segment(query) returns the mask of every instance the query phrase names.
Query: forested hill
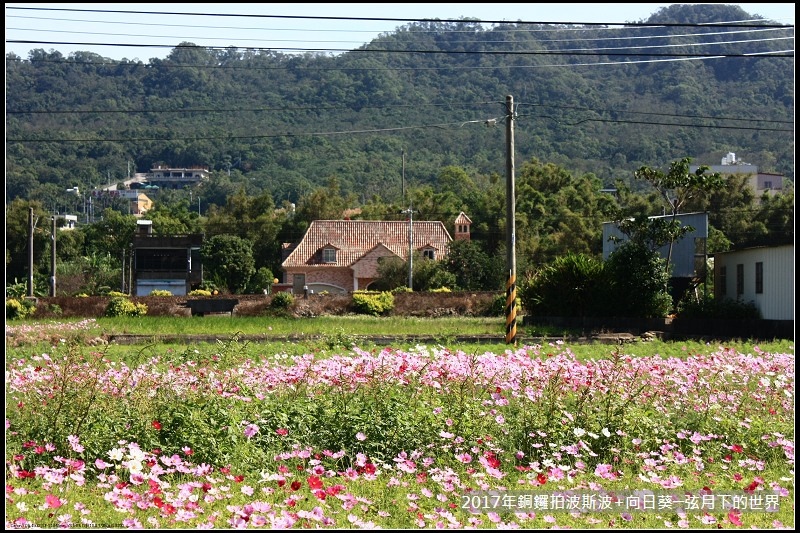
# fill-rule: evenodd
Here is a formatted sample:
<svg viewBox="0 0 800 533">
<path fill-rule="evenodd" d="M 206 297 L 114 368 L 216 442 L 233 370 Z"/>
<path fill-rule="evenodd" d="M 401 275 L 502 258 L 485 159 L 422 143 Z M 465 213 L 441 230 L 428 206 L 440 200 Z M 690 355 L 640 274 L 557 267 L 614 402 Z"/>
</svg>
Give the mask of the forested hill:
<svg viewBox="0 0 800 533">
<path fill-rule="evenodd" d="M 406 187 L 434 184 L 441 168 L 454 164 L 472 174 L 504 176 L 506 165 L 506 96 L 513 96 L 516 164 L 535 158 L 579 174 L 592 173 L 609 186 L 617 179 L 629 180 L 640 165 L 660 167 L 688 155 L 698 164 L 717 164 L 728 151 L 766 171 L 794 177 L 794 29 L 765 21 L 738 23 L 756 18 L 736 6 L 720 4 L 680 4 L 661 9 L 637 28 L 511 23 L 487 27 L 475 21 L 411 23 L 356 49 L 336 56 L 323 53 L 284 54 L 269 50 L 209 49 L 179 42 L 166 59 L 111 61 L 89 51 L 68 56 L 37 49 L 28 58 L 6 55 L 6 202 L 19 197 L 50 204 L 70 186 L 87 190 L 124 179 L 131 171 L 146 172 L 157 162 L 175 167 L 203 165 L 218 173 L 218 201 L 242 186 L 251 194 L 269 191 L 277 203 L 302 197 L 335 176 L 344 194 L 354 194 L 362 204 L 376 197 L 396 202 Z"/>
</svg>

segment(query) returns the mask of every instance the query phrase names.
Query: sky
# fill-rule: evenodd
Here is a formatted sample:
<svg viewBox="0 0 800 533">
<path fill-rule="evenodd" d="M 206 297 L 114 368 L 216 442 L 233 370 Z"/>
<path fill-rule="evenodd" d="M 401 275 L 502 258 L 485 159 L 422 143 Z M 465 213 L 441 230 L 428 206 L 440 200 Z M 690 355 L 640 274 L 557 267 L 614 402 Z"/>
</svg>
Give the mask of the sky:
<svg viewBox="0 0 800 533">
<path fill-rule="evenodd" d="M 31 49 L 56 50 L 65 56 L 76 51 L 88 51 L 110 59 L 136 59 L 146 62 L 152 58 L 165 58 L 180 42 L 190 42 L 200 46 L 269 48 L 285 53 L 297 53 L 303 49 L 346 51 L 361 46 L 383 33 L 390 33 L 416 19 L 457 19 L 465 17 L 494 22 L 526 21 L 611 24 L 642 21 L 669 4 L 593 3 L 577 4 L 509 3 L 393 3 L 389 4 L 321 3 L 199 3 L 187 4 L 165 3 L 21 3 L 5 3 L 6 54 L 12 52 L 25 59 Z M 781 24 L 794 24 L 795 3 L 769 4 L 737 4 L 750 15 L 757 15 Z M 14 7 L 129 11 L 121 13 L 13 9 Z M 308 17 L 353 17 L 385 20 L 328 20 Z M 161 45 L 157 47 L 119 46 L 129 44 Z M 206 15 L 172 15 L 163 13 L 201 13 Z M 270 18 L 263 15 L 274 15 L 300 18 Z M 56 42 L 83 43 L 78 45 L 50 44 Z M 9 41 L 36 41 L 30 44 Z M 256 17 L 228 15 L 262 15 Z"/>
</svg>

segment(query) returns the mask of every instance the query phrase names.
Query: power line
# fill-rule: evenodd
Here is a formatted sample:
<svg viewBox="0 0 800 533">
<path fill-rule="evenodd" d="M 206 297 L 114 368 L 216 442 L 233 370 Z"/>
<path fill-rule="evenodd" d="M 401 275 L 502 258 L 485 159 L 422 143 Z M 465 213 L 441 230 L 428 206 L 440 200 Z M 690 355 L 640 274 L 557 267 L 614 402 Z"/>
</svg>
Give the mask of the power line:
<svg viewBox="0 0 800 533">
<path fill-rule="evenodd" d="M 195 108 L 173 109 L 131 109 L 101 110 L 97 109 L 65 110 L 36 110 L 26 111 L 6 110 L 6 114 L 141 114 L 190 113 L 239 113 L 267 112 L 326 111 L 353 110 L 349 107 L 343 106 L 278 106 L 274 107 L 242 108 Z M 517 107 L 545 107 L 555 109 L 586 111 L 601 113 L 619 113 L 684 118 L 752 122 L 763 122 L 791 124 L 795 121 L 766 119 L 751 117 L 734 117 L 699 115 L 689 115 L 616 109 L 597 109 L 585 107 L 526 103 L 520 102 Z M 415 109 L 423 107 L 470 107 L 502 104 L 502 101 L 487 101 L 430 103 L 371 105 L 364 109 Z"/>
<path fill-rule="evenodd" d="M 738 22 L 684 23 L 664 23 L 602 22 L 548 21 L 517 21 L 511 22 L 507 20 L 486 20 L 466 18 L 455 19 L 403 18 L 371 17 L 354 17 L 291 15 L 242 14 L 222 13 L 174 12 L 94 9 L 24 7 L 23 7 L 6 6 L 6 10 L 59 11 L 71 12 L 164 15 L 255 18 L 309 20 L 369 21 L 436 23 L 514 24 L 523 25 L 545 25 L 618 26 L 643 28 L 656 27 L 744 27 L 785 28 L 794 26 L 765 23 L 765 19 L 754 19 Z M 760 24 L 744 24 L 740 22 L 757 22 Z"/>
<path fill-rule="evenodd" d="M 355 49 L 313 48 L 283 47 L 255 48 L 247 47 L 246 50 L 272 51 L 317 52 L 382 53 L 380 54 L 469 55 L 539 56 L 597 56 L 620 57 L 654 57 L 687 58 L 709 58 L 709 53 L 673 53 L 661 54 L 657 53 L 609 52 L 596 52 L 589 50 L 577 50 L 573 51 L 549 50 L 502 51 L 490 50 L 477 51 L 455 50 L 390 50 L 373 48 Z M 170 45 L 135 43 L 96 43 L 78 42 L 12 40 L 6 40 L 6 43 L 82 46 L 102 46 L 148 48 L 182 48 L 180 45 L 176 47 Z M 777 51 L 757 52 L 761 55 L 769 55 L 773 57 L 794 57 L 794 49 Z M 749 57 L 757 53 L 719 53 L 712 56 L 718 58 L 736 58 Z M 199 48 L 223 51 L 231 47 L 197 46 Z"/>
<path fill-rule="evenodd" d="M 345 130 L 325 132 L 310 132 L 292 133 L 288 132 L 275 134 L 178 137 L 104 138 L 100 139 L 96 138 L 40 138 L 36 139 L 28 138 L 7 138 L 5 142 L 35 143 L 46 142 L 126 142 L 159 141 L 165 142 L 174 141 L 221 140 L 261 139 L 307 137 L 321 137 L 343 135 L 387 133 L 434 128 L 447 128 L 460 127 L 469 123 L 486 123 L 486 119 L 478 119 L 436 124 L 352 130 Z M 622 124 L 641 124 L 655 126 L 666 126 L 700 128 L 729 129 L 755 131 L 764 131 L 792 133 L 794 129 L 789 129 L 691 124 L 667 123 L 602 119 L 586 119 L 569 125 L 576 125 L 587 121 L 608 122 Z M 542 118 L 554 118 L 552 117 L 538 117 Z M 519 115 L 523 116 L 534 116 L 532 115 Z"/>
<path fill-rule="evenodd" d="M 582 41 L 586 42 L 597 41 L 655 39 L 674 39 L 686 37 L 706 37 L 710 36 L 785 31 L 784 27 L 774 27 L 718 32 L 667 34 L 632 35 L 613 37 L 608 36 L 587 38 L 536 39 L 540 43 L 549 43 Z M 41 17 L 15 17 L 8 18 L 31 18 L 37 20 L 61 20 L 75 22 L 99 23 L 104 25 L 113 24 L 146 26 L 150 28 L 167 27 L 179 27 L 197 29 L 231 29 L 239 31 L 255 30 L 260 31 L 305 31 L 309 32 L 374 33 L 370 30 L 337 30 L 313 28 L 309 29 L 265 28 L 233 26 L 206 26 L 110 21 L 97 21 L 81 19 L 57 19 Z M 35 28 L 6 27 L 6 30 L 29 31 L 44 33 L 63 33 L 83 35 L 108 35 L 132 37 L 163 38 L 163 35 L 123 34 L 116 32 L 111 33 L 101 32 L 54 30 Z M 538 30 L 493 28 L 485 31 L 490 34 L 534 33 L 544 31 L 557 31 L 561 33 L 575 31 L 571 29 Z M 468 33 L 475 35 L 474 30 L 417 30 L 411 31 L 404 29 L 402 33 L 420 34 L 441 33 L 448 34 Z M 466 40 L 462 41 L 448 41 L 452 44 L 476 43 L 487 44 L 501 44 L 516 43 L 517 41 L 502 40 L 488 41 Z M 298 40 L 270 39 L 248 39 L 237 36 L 237 41 L 293 42 Z M 173 39 L 202 39 L 207 36 L 185 36 L 169 35 Z M 306 42 L 358 43 L 363 41 L 316 41 L 302 40 Z M 598 32 L 604 30 L 623 30 L 627 28 L 592 28 L 588 31 Z M 579 31 L 587 31 L 584 27 Z"/>
</svg>

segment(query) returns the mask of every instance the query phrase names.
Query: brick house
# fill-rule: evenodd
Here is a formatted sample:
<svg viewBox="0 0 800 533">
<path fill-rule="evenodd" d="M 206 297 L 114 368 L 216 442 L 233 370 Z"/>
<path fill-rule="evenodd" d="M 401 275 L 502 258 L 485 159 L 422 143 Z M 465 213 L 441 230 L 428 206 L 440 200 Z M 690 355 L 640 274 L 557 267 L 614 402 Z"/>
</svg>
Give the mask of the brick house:
<svg viewBox="0 0 800 533">
<path fill-rule="evenodd" d="M 342 294 L 358 290 L 365 290 L 378 276 L 378 263 L 382 258 L 395 257 L 407 261 L 411 249 L 428 259 L 440 260 L 447 256 L 452 238 L 442 221 L 317 220 L 312 222 L 301 241 L 295 245 L 283 244 L 283 282 L 272 288 L 276 290 L 289 290 L 295 294 L 303 294 L 304 290 Z M 463 212 L 455 220 L 456 240 L 469 239 L 469 228 L 471 221 Z"/>
</svg>

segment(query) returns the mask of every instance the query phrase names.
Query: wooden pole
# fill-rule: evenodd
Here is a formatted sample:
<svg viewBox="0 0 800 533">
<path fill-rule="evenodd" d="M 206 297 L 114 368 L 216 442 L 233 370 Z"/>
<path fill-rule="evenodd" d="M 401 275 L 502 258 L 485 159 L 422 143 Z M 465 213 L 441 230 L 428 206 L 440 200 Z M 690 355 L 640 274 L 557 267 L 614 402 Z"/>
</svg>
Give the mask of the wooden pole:
<svg viewBox="0 0 800 533">
<path fill-rule="evenodd" d="M 506 321 L 506 333 L 505 340 L 507 344 L 516 344 L 516 268 L 515 245 L 515 199 L 514 136 L 513 121 L 514 115 L 513 96 L 509 95 L 506 98 L 506 131 L 507 165 L 506 216 L 507 220 L 506 235 L 508 271 L 508 278 L 506 288 L 506 305 L 505 309 Z"/>
</svg>

